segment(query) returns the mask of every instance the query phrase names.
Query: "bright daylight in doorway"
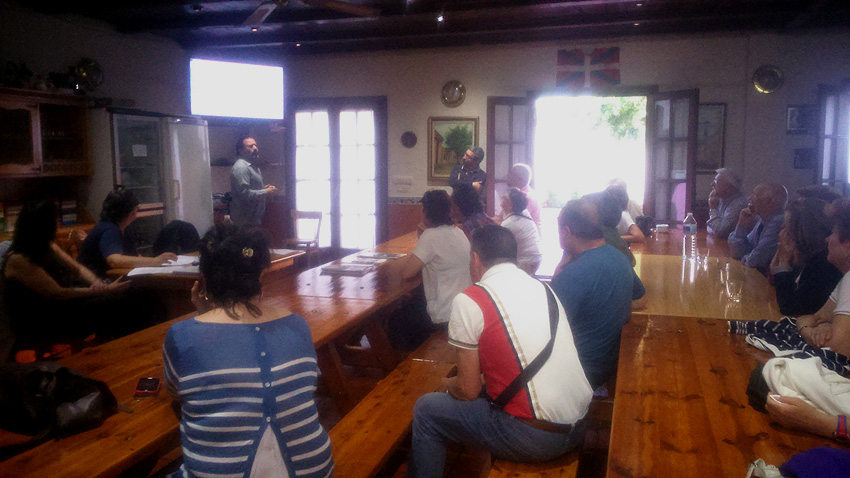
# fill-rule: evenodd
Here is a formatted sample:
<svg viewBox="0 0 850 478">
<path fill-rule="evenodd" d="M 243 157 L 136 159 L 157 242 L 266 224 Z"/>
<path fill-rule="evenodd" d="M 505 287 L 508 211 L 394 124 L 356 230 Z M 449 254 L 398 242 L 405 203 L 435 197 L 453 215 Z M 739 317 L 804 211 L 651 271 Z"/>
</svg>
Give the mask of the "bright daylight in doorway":
<svg viewBox="0 0 850 478">
<path fill-rule="evenodd" d="M 644 201 L 646 160 L 645 137 L 646 97 L 549 96 L 538 99 L 535 104 L 536 122 L 534 141 L 534 186 L 542 207 L 544 261 L 538 273 L 549 274 L 560 258 L 557 228 L 557 216 L 560 209 L 567 201 L 605 189 L 610 180 L 618 178 L 626 182 L 630 198 L 640 205 Z"/>
</svg>

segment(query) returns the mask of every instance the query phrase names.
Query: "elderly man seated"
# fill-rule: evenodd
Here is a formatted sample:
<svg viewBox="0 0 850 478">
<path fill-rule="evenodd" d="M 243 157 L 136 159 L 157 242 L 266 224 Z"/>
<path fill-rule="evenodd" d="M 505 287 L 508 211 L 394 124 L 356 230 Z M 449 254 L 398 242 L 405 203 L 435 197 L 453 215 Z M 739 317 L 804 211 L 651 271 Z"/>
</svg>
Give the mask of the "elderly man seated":
<svg viewBox="0 0 850 478">
<path fill-rule="evenodd" d="M 736 228 L 729 236 L 728 241 L 733 257 L 740 260 L 746 266 L 755 268 L 764 273 L 768 270 L 770 263 L 777 250 L 778 239 L 784 220 L 783 212 L 787 201 L 787 190 L 779 183 L 763 183 L 756 186 L 750 200 L 749 206 L 741 211 Z"/>
<path fill-rule="evenodd" d="M 718 238 L 727 238 L 735 228 L 741 211 L 747 206 L 748 199 L 741 189 L 742 181 L 738 174 L 728 168 L 722 168 L 717 170 L 708 199 L 710 210 L 710 216 L 707 222 L 707 231 Z"/>
</svg>

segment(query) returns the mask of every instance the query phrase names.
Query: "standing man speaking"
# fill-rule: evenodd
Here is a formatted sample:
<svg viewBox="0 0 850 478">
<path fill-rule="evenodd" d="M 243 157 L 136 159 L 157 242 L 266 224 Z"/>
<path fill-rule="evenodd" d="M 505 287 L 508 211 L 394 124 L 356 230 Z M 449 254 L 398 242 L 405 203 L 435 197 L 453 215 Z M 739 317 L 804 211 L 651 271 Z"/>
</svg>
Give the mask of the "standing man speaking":
<svg viewBox="0 0 850 478">
<path fill-rule="evenodd" d="M 240 226 L 252 225 L 257 226 L 261 224 L 266 210 L 266 195 L 275 194 L 277 188 L 272 185 L 265 185 L 258 164 L 259 152 L 256 140 L 251 137 L 244 137 L 239 140 L 236 146 L 237 159 L 231 170 L 231 193 L 232 197 L 231 210 L 231 220 L 235 225 Z"/>
</svg>

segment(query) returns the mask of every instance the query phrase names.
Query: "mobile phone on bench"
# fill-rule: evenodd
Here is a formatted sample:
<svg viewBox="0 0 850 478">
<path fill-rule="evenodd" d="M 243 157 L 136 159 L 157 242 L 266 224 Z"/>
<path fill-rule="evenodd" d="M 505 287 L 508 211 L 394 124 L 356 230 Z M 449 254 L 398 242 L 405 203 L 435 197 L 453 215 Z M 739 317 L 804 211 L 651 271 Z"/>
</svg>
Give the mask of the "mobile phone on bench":
<svg viewBox="0 0 850 478">
<path fill-rule="evenodd" d="M 158 395 L 161 385 L 159 378 L 151 377 L 144 377 L 139 379 L 136 389 L 134 393 L 134 397 L 138 398 Z"/>
</svg>

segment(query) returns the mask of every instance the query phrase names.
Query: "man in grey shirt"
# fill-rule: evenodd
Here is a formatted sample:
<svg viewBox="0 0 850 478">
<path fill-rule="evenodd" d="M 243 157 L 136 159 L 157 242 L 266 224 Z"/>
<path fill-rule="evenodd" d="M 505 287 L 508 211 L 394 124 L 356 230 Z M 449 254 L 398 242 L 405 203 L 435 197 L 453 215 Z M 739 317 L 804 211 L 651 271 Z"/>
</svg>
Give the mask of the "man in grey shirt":
<svg viewBox="0 0 850 478">
<path fill-rule="evenodd" d="M 231 210 L 231 220 L 236 226 L 255 225 L 261 225 L 266 209 L 266 196 L 276 192 L 277 188 L 272 185 L 264 185 L 262 174 L 257 164 L 259 153 L 256 141 L 250 137 L 244 137 L 239 140 L 236 147 L 237 159 L 231 170 L 231 193 L 232 197 Z"/>
<path fill-rule="evenodd" d="M 742 180 L 738 174 L 728 168 L 722 168 L 717 171 L 708 200 L 710 211 L 710 217 L 707 222 L 707 230 L 717 238 L 726 239 L 732 231 L 736 228 L 741 211 L 748 205 L 748 198 L 742 191 Z"/>
</svg>

